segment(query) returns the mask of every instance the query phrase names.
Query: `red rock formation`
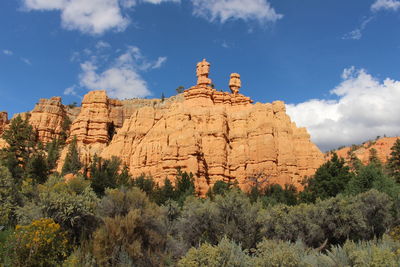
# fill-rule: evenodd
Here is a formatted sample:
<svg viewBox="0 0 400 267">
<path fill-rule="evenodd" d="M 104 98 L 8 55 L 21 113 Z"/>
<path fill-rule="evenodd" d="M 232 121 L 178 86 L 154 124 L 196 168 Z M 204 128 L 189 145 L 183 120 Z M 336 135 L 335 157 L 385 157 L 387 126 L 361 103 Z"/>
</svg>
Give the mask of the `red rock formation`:
<svg viewBox="0 0 400 267">
<path fill-rule="evenodd" d="M 296 127 L 290 120 L 285 111 L 285 106 L 283 102 L 277 101 L 271 104 L 253 104 L 249 98 L 239 94 L 237 89 L 234 94 L 219 92 L 204 84 L 200 84 L 184 92 L 185 101 L 175 102 L 165 109 L 149 106 L 138 109 L 123 124 L 109 146 L 104 149 L 101 155 L 104 157 L 119 156 L 129 165 L 131 173 L 135 176 L 145 173 L 154 176 L 159 183 L 166 177 L 173 178 L 177 172 L 177 168 L 195 173 L 197 189 L 203 194 L 218 180 L 232 181 L 237 180 L 240 186 L 245 189 L 254 182 L 251 178 L 263 173 L 268 182 L 281 184 L 292 183 L 298 186 L 305 175 L 312 175 L 323 161 L 323 155 L 315 145 L 311 143 L 309 135 L 305 129 Z M 210 79 L 198 70 L 200 83 L 204 83 Z"/>
<path fill-rule="evenodd" d="M 368 164 L 371 154 L 371 149 L 376 149 L 378 159 L 383 163 L 386 163 L 389 157 L 390 157 L 391 149 L 394 144 L 399 137 L 385 137 L 373 141 L 369 141 L 359 146 L 347 147 L 342 148 L 336 151 L 335 151 L 339 156 L 343 158 L 348 162 L 351 158 L 351 153 L 359 159 L 360 159 L 363 164 Z M 330 155 L 328 152 L 326 155 L 326 159 L 330 159 Z"/>
<path fill-rule="evenodd" d="M 59 138 L 62 131 L 62 125 L 65 119 L 66 115 L 65 109 L 61 102 L 61 97 L 53 97 L 49 99 L 40 99 L 30 115 L 29 122 L 36 131 L 37 131 L 39 140 L 44 143 L 48 143 L 55 138 Z"/>
<path fill-rule="evenodd" d="M 1 136 L 5 128 L 8 123 L 8 113 L 3 111 L 4 112 L 0 112 L 0 136 Z"/>
</svg>

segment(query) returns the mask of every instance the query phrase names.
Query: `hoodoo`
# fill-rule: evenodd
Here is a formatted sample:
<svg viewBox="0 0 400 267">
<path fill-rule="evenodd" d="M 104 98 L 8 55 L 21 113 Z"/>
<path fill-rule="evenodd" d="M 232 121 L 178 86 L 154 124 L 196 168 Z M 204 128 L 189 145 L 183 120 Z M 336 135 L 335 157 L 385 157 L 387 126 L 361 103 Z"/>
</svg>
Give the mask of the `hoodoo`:
<svg viewBox="0 0 400 267">
<path fill-rule="evenodd" d="M 211 80 L 209 76 L 210 64 L 204 60 L 197 64 L 197 85 L 184 91 L 184 98 L 168 104 L 159 103 L 137 109 L 117 132 L 110 144 L 100 153 L 104 157 L 119 156 L 129 165 L 132 175 L 150 174 L 160 183 L 167 177 L 172 179 L 179 168 L 184 171 L 192 172 L 195 176 L 195 182 L 198 190 L 203 194 L 218 180 L 237 182 L 241 188 L 246 189 L 255 182 L 263 182 L 299 185 L 305 175 L 312 175 L 324 160 L 322 152 L 310 141 L 310 137 L 305 128 L 297 128 L 286 113 L 284 103 L 280 101 L 265 104 L 255 103 L 249 98 L 239 93 L 241 83 L 239 74 L 233 73 L 229 83 L 232 93 L 221 92 L 211 87 Z"/>
<path fill-rule="evenodd" d="M 30 115 L 30 122 L 38 134 L 39 141 L 46 143 L 60 136 L 63 122 L 67 117 L 72 121 L 67 144 L 76 137 L 81 159 L 84 164 L 89 164 L 94 154 L 106 158 L 117 156 L 129 167 L 131 173 L 134 177 L 144 174 L 153 176 L 156 182 L 163 183 L 165 178 L 174 179 L 179 169 L 194 173 L 196 189 L 203 195 L 219 180 L 237 182 L 240 187 L 245 190 L 256 183 L 265 185 L 269 183 L 290 184 L 301 187 L 300 181 L 307 175 L 312 175 L 324 161 L 324 154 L 310 141 L 310 137 L 305 128 L 297 128 L 286 113 L 285 104 L 281 101 L 263 104 L 255 103 L 248 97 L 240 93 L 242 82 L 239 74 L 231 73 L 228 85 L 231 92 L 224 92 L 214 89 L 210 77 L 210 63 L 204 60 L 196 65 L 197 84 L 186 90 L 181 94 L 165 99 L 136 99 L 122 100 L 110 99 L 104 90 L 92 91 L 84 96 L 81 107 L 69 107 L 61 104 L 61 98 L 41 99 Z M 0 132 L 7 126 L 7 113 L 0 113 Z M 61 169 L 68 147 L 64 147 L 57 169 Z"/>
</svg>

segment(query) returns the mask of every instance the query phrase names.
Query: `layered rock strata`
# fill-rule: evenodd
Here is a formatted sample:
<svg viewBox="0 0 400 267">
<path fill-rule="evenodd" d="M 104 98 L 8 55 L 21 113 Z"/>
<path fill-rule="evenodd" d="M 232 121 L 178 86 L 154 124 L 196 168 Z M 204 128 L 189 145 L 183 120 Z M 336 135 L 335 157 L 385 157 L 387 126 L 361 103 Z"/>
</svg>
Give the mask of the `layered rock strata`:
<svg viewBox="0 0 400 267">
<path fill-rule="evenodd" d="M 49 99 L 40 99 L 31 113 L 30 112 L 29 123 L 32 125 L 33 129 L 37 131 L 38 138 L 41 142 L 45 144 L 51 141 L 56 138 L 59 138 L 63 130 L 63 123 L 67 115 L 64 107 L 61 101 L 61 97 L 53 97 Z"/>
<path fill-rule="evenodd" d="M 345 147 L 335 151 L 338 155 L 340 157 L 344 158 L 347 162 L 350 161 L 352 156 L 356 157 L 364 164 L 368 164 L 370 160 L 371 155 L 371 151 L 375 150 L 377 158 L 383 163 L 387 162 L 391 155 L 391 149 L 396 141 L 400 137 L 384 137 L 373 141 L 369 141 L 359 146 Z M 328 160 L 330 157 L 330 152 L 325 156 Z"/>
<path fill-rule="evenodd" d="M 141 99 L 117 100 L 108 98 L 104 90 L 89 92 L 83 99 L 81 108 L 62 106 L 60 98 L 41 100 L 32 113 L 30 122 L 38 131 L 40 138 L 46 142 L 56 137 L 59 132 L 63 117 L 68 116 L 72 121 L 68 143 L 76 138 L 81 159 L 87 165 L 95 154 L 108 158 L 115 156 L 120 157 L 124 163 L 128 165 L 133 176 L 144 174 L 151 175 L 161 184 L 165 178 L 175 179 L 178 169 L 194 173 L 197 190 L 203 195 L 219 180 L 236 182 L 245 190 L 254 184 L 265 185 L 269 183 L 292 184 L 301 187 L 300 182 L 307 175 L 312 175 L 324 160 L 323 153 L 310 141 L 310 137 L 305 128 L 297 128 L 286 113 L 284 103 L 280 101 L 264 104 L 258 103 L 254 104 L 250 98 L 240 94 L 241 82 L 239 74 L 233 73 L 229 82 L 231 93 L 218 91 L 212 88 L 209 76 L 210 64 L 204 60 L 197 65 L 197 85 L 185 90 L 183 94 L 163 100 L 157 99 Z M 57 169 L 61 170 L 68 147 L 65 146 Z"/>
<path fill-rule="evenodd" d="M 109 145 L 100 153 L 104 157 L 118 156 L 128 165 L 133 176 L 144 174 L 152 175 L 161 184 L 165 178 L 174 178 L 178 168 L 195 174 L 197 188 L 202 195 L 218 180 L 237 181 L 242 188 L 246 189 L 255 183 L 265 183 L 294 184 L 298 187 L 304 176 L 313 174 L 323 161 L 323 154 L 310 140 L 310 136 L 304 128 L 297 128 L 286 114 L 284 102 L 279 101 L 269 104 L 253 104 L 249 98 L 238 93 L 238 85 L 232 94 L 215 90 L 210 87 L 211 80 L 202 72 L 202 68 L 208 71 L 207 64 L 198 65 L 198 84 L 184 92 L 185 101 L 172 103 L 168 108 L 158 108 L 147 106 L 137 110 L 126 120 Z"/>
<path fill-rule="evenodd" d="M 8 122 L 8 113 L 3 111 L 4 112 L 0 112 L 0 137 L 4 131 L 6 126 L 7 126 Z"/>
</svg>

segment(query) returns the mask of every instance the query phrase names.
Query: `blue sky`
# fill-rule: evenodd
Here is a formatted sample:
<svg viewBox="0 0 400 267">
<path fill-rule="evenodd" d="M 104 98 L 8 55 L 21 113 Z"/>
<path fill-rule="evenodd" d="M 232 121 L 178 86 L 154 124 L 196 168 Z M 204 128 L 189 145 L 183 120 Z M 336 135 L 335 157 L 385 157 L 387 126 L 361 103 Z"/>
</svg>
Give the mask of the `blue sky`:
<svg viewBox="0 0 400 267">
<path fill-rule="evenodd" d="M 400 118 L 392 118 L 400 113 L 400 26 L 400 0 L 302 0 L 101 0 L 5 0 L 0 3 L 0 108 L 11 114 L 31 110 L 39 98 L 62 96 L 65 104 L 77 101 L 89 90 L 107 89 L 112 97 L 159 97 L 163 93 L 167 96 L 175 94 L 175 88 L 181 85 L 188 87 L 195 83 L 195 64 L 205 57 L 211 64 L 211 78 L 218 89 L 228 90 L 229 73 L 238 72 L 242 77 L 242 93 L 259 102 L 285 101 L 288 105 L 288 112 L 297 124 L 308 128 L 313 140 L 323 149 L 360 142 L 378 135 L 400 135 Z"/>
</svg>

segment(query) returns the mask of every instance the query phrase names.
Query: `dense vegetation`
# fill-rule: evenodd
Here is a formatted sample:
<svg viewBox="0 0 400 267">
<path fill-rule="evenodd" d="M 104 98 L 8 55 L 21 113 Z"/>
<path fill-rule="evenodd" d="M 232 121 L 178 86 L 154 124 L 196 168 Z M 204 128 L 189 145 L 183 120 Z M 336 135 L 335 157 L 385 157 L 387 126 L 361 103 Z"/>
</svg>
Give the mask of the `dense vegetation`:
<svg viewBox="0 0 400 267">
<path fill-rule="evenodd" d="M 257 184 L 247 193 L 240 191 L 235 183 L 218 182 L 208 192 L 206 198 L 199 198 L 194 185 L 196 177 L 180 170 L 174 180 L 165 179 L 163 185 L 156 184 L 152 178 L 144 175 L 133 178 L 118 158 L 105 159 L 95 156 L 87 167 L 80 162 L 76 139 L 70 141 L 61 175 L 54 170 L 62 148 L 66 146 L 65 137 L 44 146 L 38 142 L 34 131 L 26 119 L 17 116 L 2 136 L 10 146 L 0 151 L 0 266 L 225 266 L 397 266 L 400 261 L 400 186 L 399 182 L 400 158 L 400 141 L 396 142 L 387 165 L 382 164 L 371 152 L 371 163 L 365 167 L 355 158 L 348 164 L 335 155 L 318 169 L 315 175 L 304 180 L 304 191 L 298 192 L 294 186 L 265 185 Z M 64 178 L 73 175 L 73 179 Z"/>
</svg>

